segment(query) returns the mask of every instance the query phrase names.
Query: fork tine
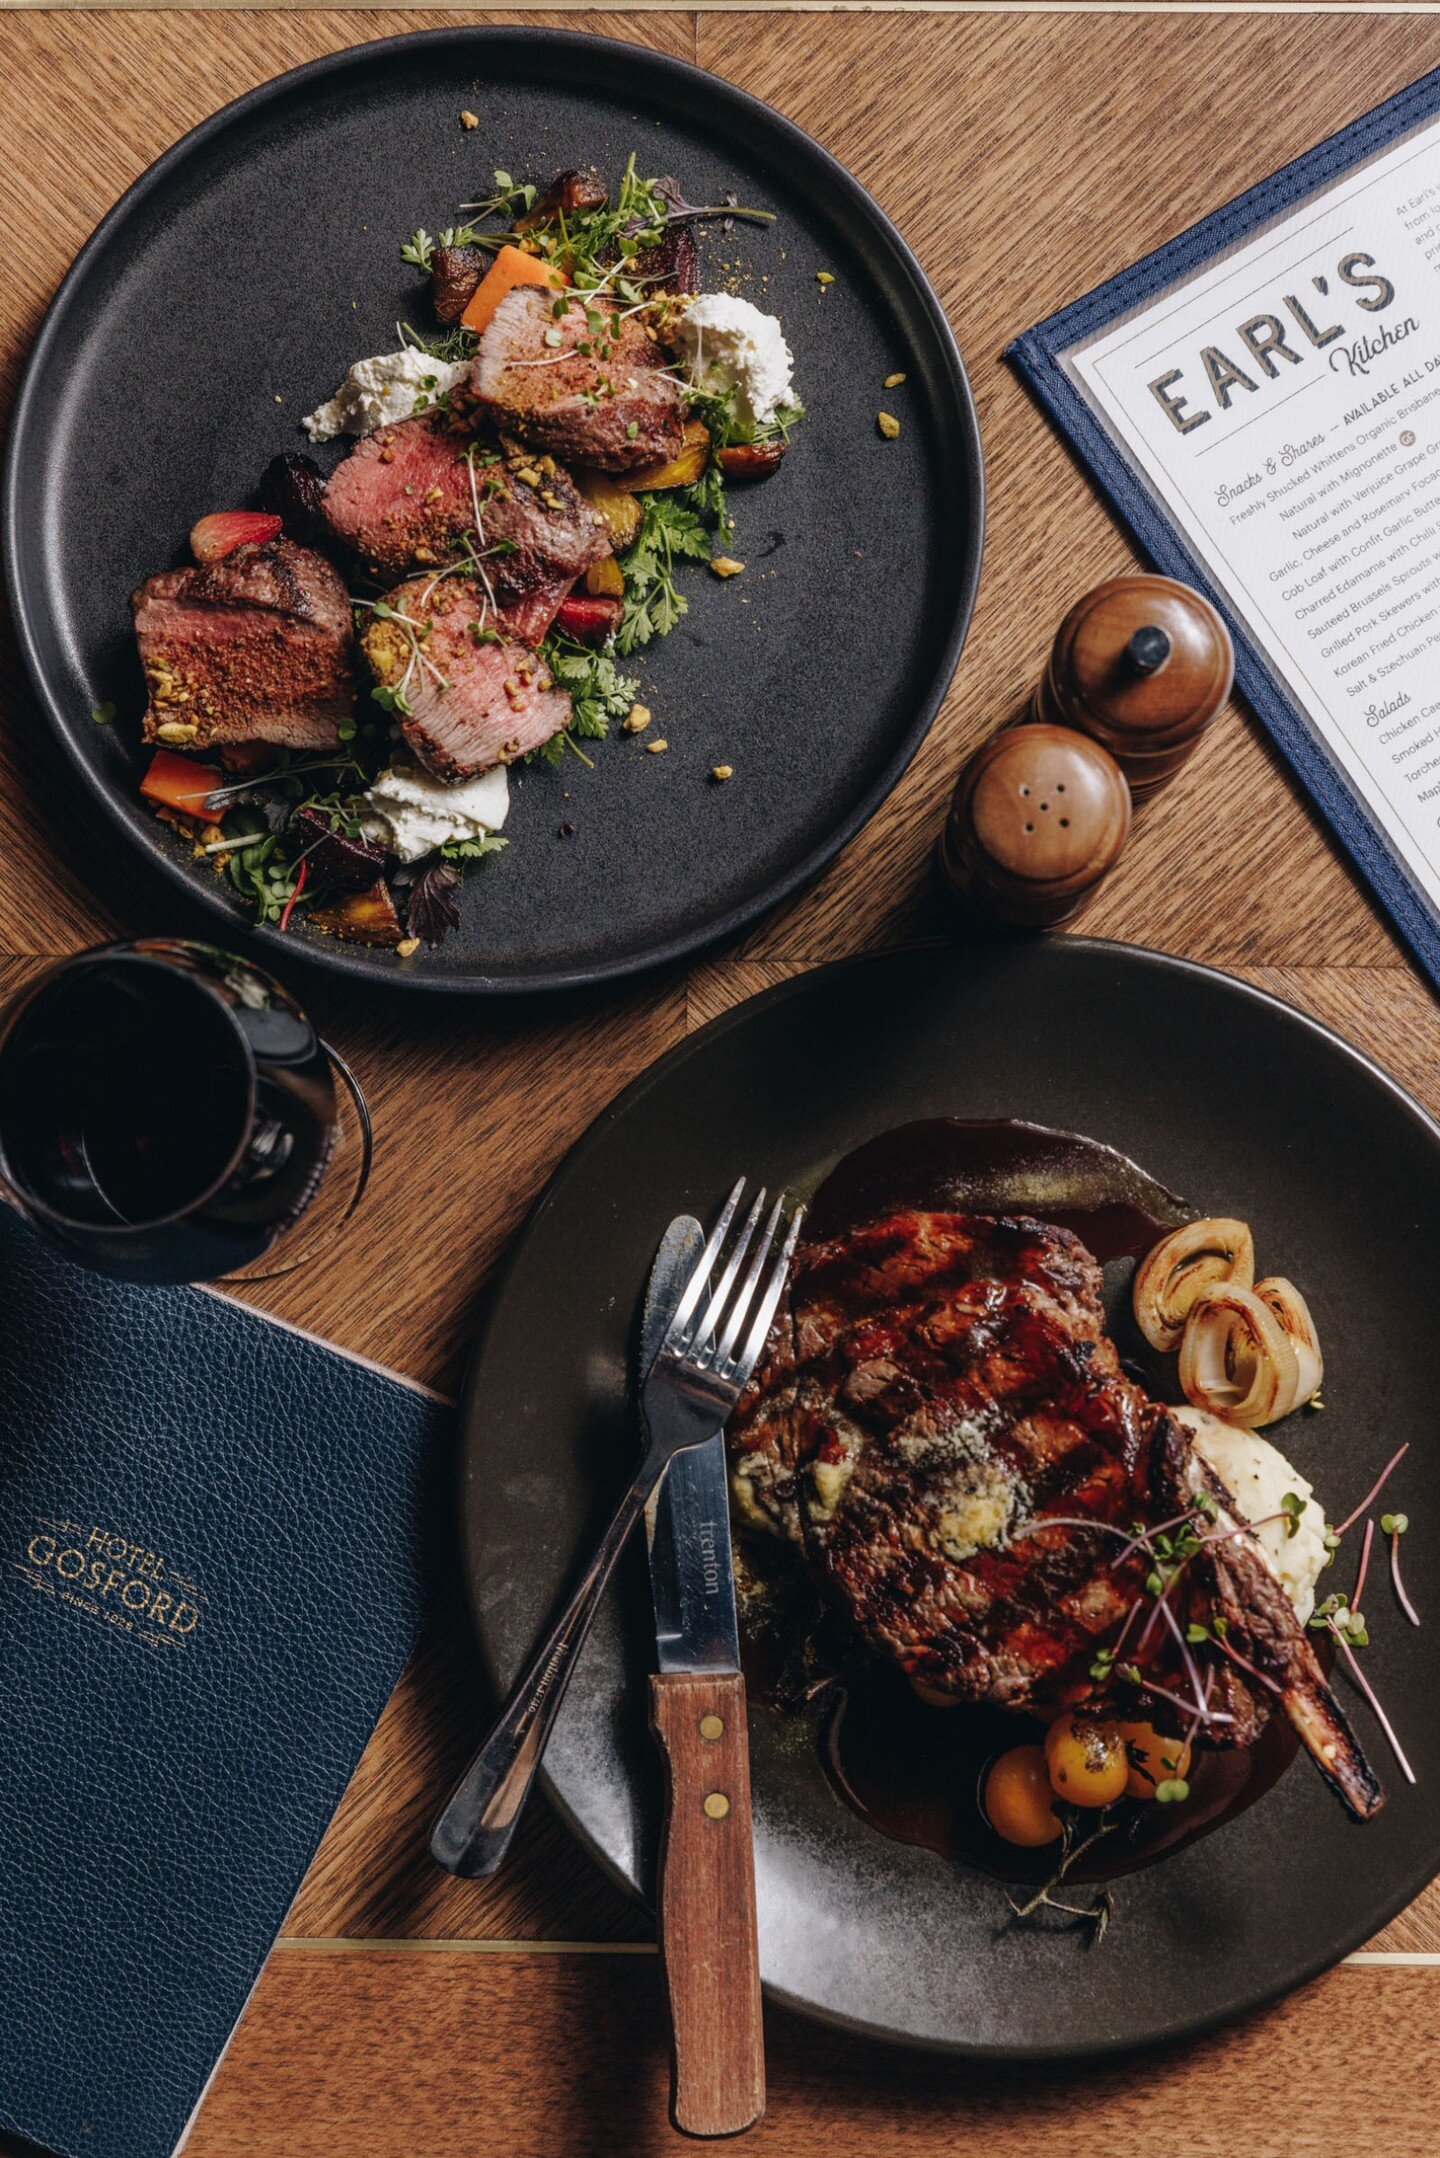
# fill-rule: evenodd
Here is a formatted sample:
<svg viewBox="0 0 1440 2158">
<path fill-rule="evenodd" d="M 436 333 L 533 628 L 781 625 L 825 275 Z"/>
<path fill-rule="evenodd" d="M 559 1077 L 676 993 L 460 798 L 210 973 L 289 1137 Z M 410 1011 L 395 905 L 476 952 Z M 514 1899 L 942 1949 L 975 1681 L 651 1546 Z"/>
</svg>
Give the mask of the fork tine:
<svg viewBox="0 0 1440 2158">
<path fill-rule="evenodd" d="M 766 1200 L 765 1188 L 761 1187 L 742 1228 L 735 1239 L 724 1271 L 713 1293 L 703 1318 L 695 1329 L 690 1344 L 692 1352 L 701 1352 L 712 1342 Z M 697 1360 L 708 1365 L 714 1358 L 705 1354 Z"/>
<path fill-rule="evenodd" d="M 766 1340 L 785 1282 L 806 1209 L 803 1205 L 797 1207 L 791 1217 L 783 1246 L 773 1265 L 751 1328 L 738 1358 L 732 1360 L 724 1375 L 729 1380 L 742 1387 L 748 1382 Z"/>
<path fill-rule="evenodd" d="M 742 1176 L 733 1187 L 686 1285 L 662 1344 L 662 1350 L 672 1353 L 678 1351 L 687 1329 L 687 1322 L 706 1286 L 738 1205 L 746 1181 Z"/>
<path fill-rule="evenodd" d="M 726 1367 L 752 1304 L 756 1286 L 772 1246 L 776 1229 L 784 1208 L 784 1195 L 783 1191 L 777 1198 L 751 1258 L 744 1282 L 733 1303 L 723 1336 L 716 1347 L 711 1366 L 718 1372 Z"/>
</svg>

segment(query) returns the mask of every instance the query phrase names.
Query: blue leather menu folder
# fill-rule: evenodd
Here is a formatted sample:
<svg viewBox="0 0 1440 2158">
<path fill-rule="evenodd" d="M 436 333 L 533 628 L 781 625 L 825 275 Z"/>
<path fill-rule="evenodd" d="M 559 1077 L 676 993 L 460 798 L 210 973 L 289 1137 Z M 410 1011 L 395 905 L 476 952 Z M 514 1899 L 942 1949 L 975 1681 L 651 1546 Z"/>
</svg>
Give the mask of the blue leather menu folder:
<svg viewBox="0 0 1440 2158">
<path fill-rule="evenodd" d="M 178 2145 L 413 1641 L 426 1568 L 432 1472 L 447 1413 L 424 1395 L 205 1291 L 134 1289 L 85 1274 L 50 1253 L 7 1207 L 0 1206 L 0 2114 L 0 2126 L 74 2158 L 167 2158 Z"/>
</svg>

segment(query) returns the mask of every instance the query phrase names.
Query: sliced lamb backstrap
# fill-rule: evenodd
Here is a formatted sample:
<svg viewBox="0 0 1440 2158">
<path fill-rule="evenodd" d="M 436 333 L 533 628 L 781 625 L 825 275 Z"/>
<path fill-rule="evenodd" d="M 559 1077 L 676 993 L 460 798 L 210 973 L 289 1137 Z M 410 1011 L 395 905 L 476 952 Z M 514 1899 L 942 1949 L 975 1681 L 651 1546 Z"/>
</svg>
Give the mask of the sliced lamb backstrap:
<svg viewBox="0 0 1440 2158">
<path fill-rule="evenodd" d="M 339 747 L 339 725 L 352 717 L 356 693 L 354 636 L 349 596 L 337 572 L 321 555 L 283 538 L 242 546 L 211 564 L 163 572 L 146 580 L 133 595 L 134 625 L 150 698 L 143 725 L 145 740 L 155 740 L 159 727 L 194 727 L 195 733 L 176 745 L 197 751 L 237 744 L 262 744 L 321 751 Z"/>
<path fill-rule="evenodd" d="M 571 708 L 569 693 L 557 687 L 539 653 L 516 635 L 510 615 L 496 612 L 478 580 L 456 576 L 412 579 L 388 594 L 389 617 L 372 615 L 361 635 L 365 655 L 378 684 L 403 694 L 393 711 L 403 736 L 418 757 L 441 780 L 452 784 L 472 778 L 497 764 L 508 764 L 538 747 L 569 723 Z"/>
<path fill-rule="evenodd" d="M 620 473 L 677 454 L 682 445 L 686 406 L 681 386 L 666 370 L 669 356 L 653 341 L 640 316 L 608 301 L 528 286 L 512 291 L 501 303 L 483 335 L 470 383 L 478 402 L 501 429 L 572 464 Z"/>
<path fill-rule="evenodd" d="M 571 582 L 611 550 L 607 525 L 550 457 L 509 456 L 445 413 L 421 415 L 379 430 L 360 441 L 330 477 L 323 503 L 329 531 L 376 577 L 386 582 L 418 568 L 441 567 L 469 548 L 482 559 L 497 600 L 505 605 L 558 578 Z"/>
</svg>

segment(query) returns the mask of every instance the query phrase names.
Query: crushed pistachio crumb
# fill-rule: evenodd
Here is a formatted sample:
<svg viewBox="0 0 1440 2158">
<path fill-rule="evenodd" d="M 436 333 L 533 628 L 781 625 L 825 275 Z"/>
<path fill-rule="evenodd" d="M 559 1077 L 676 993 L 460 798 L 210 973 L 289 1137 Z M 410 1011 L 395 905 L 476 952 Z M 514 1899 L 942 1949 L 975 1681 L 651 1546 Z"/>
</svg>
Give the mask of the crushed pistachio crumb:
<svg viewBox="0 0 1440 2158">
<path fill-rule="evenodd" d="M 658 754 L 665 753 L 668 749 L 668 742 L 663 738 L 658 738 L 644 745 L 650 754 Z"/>
<path fill-rule="evenodd" d="M 741 573 L 746 565 L 734 558 L 722 555 L 713 557 L 710 561 L 709 566 L 714 574 L 726 580 Z"/>
<path fill-rule="evenodd" d="M 816 280 L 823 288 L 827 288 L 835 282 L 834 274 L 824 270 L 816 272 Z"/>
<path fill-rule="evenodd" d="M 198 730 L 197 724 L 166 721 L 155 728 L 156 738 L 163 743 L 178 745 L 192 743 L 196 738 Z"/>
<path fill-rule="evenodd" d="M 651 722 L 652 715 L 650 709 L 636 702 L 632 707 L 622 723 L 623 732 L 635 734 L 644 730 Z"/>
<path fill-rule="evenodd" d="M 397 956 L 401 958 L 408 958 L 414 955 L 419 948 L 420 940 L 418 936 L 412 936 L 402 939 L 395 947 Z"/>
<path fill-rule="evenodd" d="M 478 115 L 469 109 L 463 109 L 459 115 L 462 127 L 468 131 L 476 129 L 479 125 Z"/>
<path fill-rule="evenodd" d="M 900 386 L 906 381 L 907 377 L 905 371 L 896 371 L 884 377 L 884 386 L 887 390 Z"/>
<path fill-rule="evenodd" d="M 901 429 L 899 419 L 882 410 L 877 413 L 877 425 L 882 436 L 889 440 L 894 440 L 900 435 Z"/>
<path fill-rule="evenodd" d="M 721 782 L 728 781 L 733 775 L 733 767 L 728 764 L 719 764 L 712 768 L 711 776 L 715 780 Z"/>
</svg>

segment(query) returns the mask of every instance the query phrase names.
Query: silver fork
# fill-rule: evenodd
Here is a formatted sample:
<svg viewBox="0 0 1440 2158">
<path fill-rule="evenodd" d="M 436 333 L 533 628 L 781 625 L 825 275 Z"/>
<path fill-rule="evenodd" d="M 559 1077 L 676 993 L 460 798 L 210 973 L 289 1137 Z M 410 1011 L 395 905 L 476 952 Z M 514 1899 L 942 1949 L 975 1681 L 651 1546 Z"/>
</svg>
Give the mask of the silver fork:
<svg viewBox="0 0 1440 2158">
<path fill-rule="evenodd" d="M 639 1466 L 590 1562 L 561 1614 L 535 1651 L 496 1724 L 473 1758 L 431 1832 L 431 1855 L 450 1872 L 470 1878 L 489 1876 L 501 1865 L 584 1641 L 617 1558 L 675 1452 L 710 1439 L 727 1420 L 761 1353 L 781 1295 L 804 1210 L 792 1212 L 779 1250 L 771 1257 L 785 1204 L 781 1194 L 756 1238 L 767 1194 L 762 1187 L 737 1233 L 729 1237 L 745 1189 L 743 1177 L 732 1191 L 684 1289 L 643 1388 L 640 1403 L 647 1442 Z"/>
</svg>

